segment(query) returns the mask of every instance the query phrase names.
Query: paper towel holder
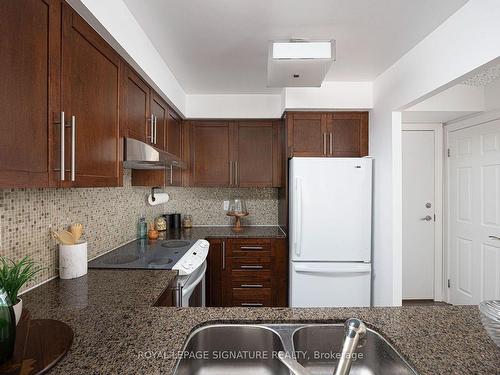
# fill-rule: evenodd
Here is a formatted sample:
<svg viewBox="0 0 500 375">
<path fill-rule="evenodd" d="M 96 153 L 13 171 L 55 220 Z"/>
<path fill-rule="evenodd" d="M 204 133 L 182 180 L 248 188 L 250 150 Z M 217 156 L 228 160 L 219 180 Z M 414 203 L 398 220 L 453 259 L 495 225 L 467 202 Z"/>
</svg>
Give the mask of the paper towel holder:
<svg viewBox="0 0 500 375">
<path fill-rule="evenodd" d="M 151 190 L 151 197 L 153 202 L 155 202 L 156 198 L 155 197 L 155 190 L 157 189 L 161 189 L 161 187 L 157 186 L 156 187 L 152 187 Z"/>
</svg>

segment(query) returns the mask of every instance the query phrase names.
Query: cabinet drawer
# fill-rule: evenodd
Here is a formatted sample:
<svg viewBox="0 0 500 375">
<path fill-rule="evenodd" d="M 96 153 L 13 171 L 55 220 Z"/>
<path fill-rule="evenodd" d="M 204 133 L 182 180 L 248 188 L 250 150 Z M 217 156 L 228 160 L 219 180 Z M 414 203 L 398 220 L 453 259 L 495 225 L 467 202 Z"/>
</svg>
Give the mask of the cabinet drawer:
<svg viewBox="0 0 500 375">
<path fill-rule="evenodd" d="M 231 279 L 233 288 L 252 289 L 270 288 L 272 285 L 272 274 L 271 270 L 234 270 L 231 274 Z"/>
<path fill-rule="evenodd" d="M 260 256 L 264 255 L 271 256 L 272 254 L 272 239 L 246 239 L 244 240 L 234 240 L 230 241 L 228 256 L 239 257 L 247 257 Z"/>
<path fill-rule="evenodd" d="M 272 306 L 272 294 L 270 288 L 232 288 L 233 306 L 253 307 Z"/>
<path fill-rule="evenodd" d="M 270 256 L 262 256 L 259 255 L 251 257 L 246 257 L 228 258 L 227 263 L 228 261 L 228 267 L 233 270 L 268 270 L 272 269 L 273 264 Z"/>
</svg>

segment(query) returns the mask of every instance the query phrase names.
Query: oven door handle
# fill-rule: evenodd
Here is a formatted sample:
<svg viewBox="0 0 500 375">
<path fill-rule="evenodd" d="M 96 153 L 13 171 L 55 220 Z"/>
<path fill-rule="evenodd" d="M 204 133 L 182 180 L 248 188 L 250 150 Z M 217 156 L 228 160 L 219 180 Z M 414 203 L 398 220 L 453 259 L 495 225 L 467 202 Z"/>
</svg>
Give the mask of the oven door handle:
<svg viewBox="0 0 500 375">
<path fill-rule="evenodd" d="M 202 265 L 202 271 L 195 281 L 191 283 L 192 282 L 189 282 L 183 287 L 182 292 L 183 296 L 186 295 L 190 295 L 191 293 L 198 285 L 204 277 L 206 272 L 207 267 L 207 263 L 205 259 Z"/>
</svg>

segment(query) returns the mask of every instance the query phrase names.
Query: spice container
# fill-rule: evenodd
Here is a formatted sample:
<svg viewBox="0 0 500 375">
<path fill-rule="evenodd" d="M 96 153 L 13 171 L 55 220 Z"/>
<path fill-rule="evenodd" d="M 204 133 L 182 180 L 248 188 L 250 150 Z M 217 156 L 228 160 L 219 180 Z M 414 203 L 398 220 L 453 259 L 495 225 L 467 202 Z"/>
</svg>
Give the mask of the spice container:
<svg viewBox="0 0 500 375">
<path fill-rule="evenodd" d="M 183 227 L 186 228 L 192 228 L 193 224 L 192 217 L 192 215 L 185 215 L 183 221 Z"/>
</svg>

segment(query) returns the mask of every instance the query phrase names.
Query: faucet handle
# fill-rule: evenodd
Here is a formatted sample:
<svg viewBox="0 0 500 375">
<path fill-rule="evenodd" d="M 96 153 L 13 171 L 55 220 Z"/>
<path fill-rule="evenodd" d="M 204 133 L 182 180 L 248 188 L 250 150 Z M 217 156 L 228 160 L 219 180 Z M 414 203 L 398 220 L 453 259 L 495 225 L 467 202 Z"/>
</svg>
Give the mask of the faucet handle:
<svg viewBox="0 0 500 375">
<path fill-rule="evenodd" d="M 357 347 L 362 346 L 362 343 L 367 331 L 366 325 L 360 320 L 355 318 L 350 318 L 344 323 L 345 333 L 344 338 L 341 349 L 341 355 L 339 361 L 335 370 L 334 375 L 348 375 L 352 364 L 352 355 Z"/>
</svg>

